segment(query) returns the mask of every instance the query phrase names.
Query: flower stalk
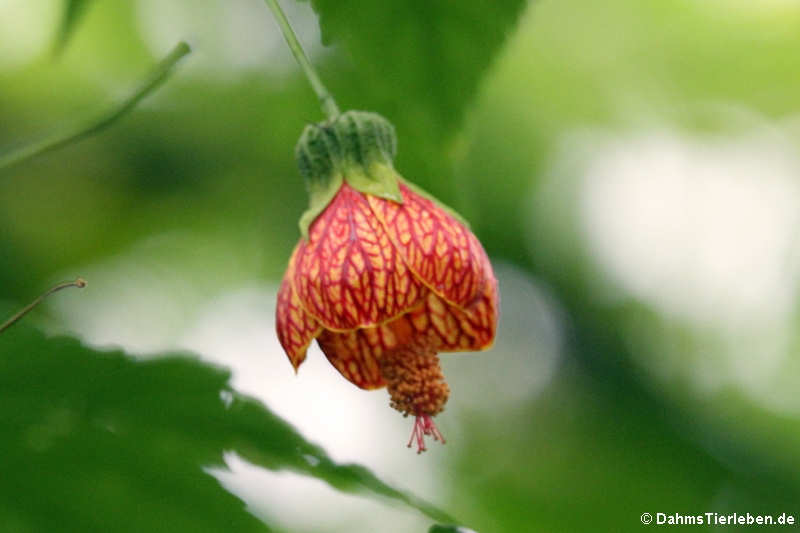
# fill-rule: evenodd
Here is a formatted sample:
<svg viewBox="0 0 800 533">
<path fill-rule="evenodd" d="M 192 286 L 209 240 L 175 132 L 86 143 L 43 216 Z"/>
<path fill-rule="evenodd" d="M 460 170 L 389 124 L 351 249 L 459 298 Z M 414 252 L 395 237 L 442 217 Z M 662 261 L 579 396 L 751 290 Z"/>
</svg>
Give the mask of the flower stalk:
<svg viewBox="0 0 800 533">
<path fill-rule="evenodd" d="M 332 95 L 324 85 L 309 60 L 291 25 L 277 0 L 265 0 L 277 21 L 279 26 L 288 45 L 318 98 L 322 109 L 327 118 L 332 119 L 339 115 L 340 111 Z"/>
</svg>

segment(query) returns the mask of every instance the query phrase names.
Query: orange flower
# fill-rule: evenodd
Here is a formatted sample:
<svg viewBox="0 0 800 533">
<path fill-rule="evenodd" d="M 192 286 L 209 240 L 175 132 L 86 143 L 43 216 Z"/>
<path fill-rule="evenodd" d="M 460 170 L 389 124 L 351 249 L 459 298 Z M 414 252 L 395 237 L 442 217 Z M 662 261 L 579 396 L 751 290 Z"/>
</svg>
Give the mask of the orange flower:
<svg viewBox="0 0 800 533">
<path fill-rule="evenodd" d="M 394 148 L 392 125 L 376 115 L 350 111 L 329 123 L 307 127 L 298 147 L 299 166 L 310 183 L 312 206 L 301 221 L 301 230 L 308 233 L 295 247 L 278 294 L 276 321 L 278 337 L 295 369 L 304 361 L 308 345 L 314 338 L 337 371 L 363 390 L 388 387 L 392 407 L 416 418 L 409 446 L 416 440 L 419 453 L 425 449 L 424 434 L 444 441 L 430 418 L 442 411 L 449 394 L 438 360 L 438 352 L 475 351 L 488 348 L 494 340 L 498 314 L 497 284 L 488 257 L 472 232 L 453 214 L 400 177 L 391 166 Z M 315 205 L 315 197 L 327 199 L 324 206 Z"/>
</svg>

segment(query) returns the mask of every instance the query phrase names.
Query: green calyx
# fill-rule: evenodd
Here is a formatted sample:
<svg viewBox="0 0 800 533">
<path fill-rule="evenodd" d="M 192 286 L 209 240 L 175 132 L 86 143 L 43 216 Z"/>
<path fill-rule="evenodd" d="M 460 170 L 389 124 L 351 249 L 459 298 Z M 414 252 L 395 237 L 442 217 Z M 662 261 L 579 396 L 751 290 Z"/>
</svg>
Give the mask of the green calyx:
<svg viewBox="0 0 800 533">
<path fill-rule="evenodd" d="M 403 201 L 398 184 L 401 178 L 393 167 L 397 141 L 393 125 L 376 113 L 350 110 L 324 122 L 306 126 L 296 146 L 296 159 L 301 174 L 305 180 L 310 199 L 309 207 L 301 216 L 299 224 L 302 236 L 307 239 L 310 225 L 332 200 L 344 182 L 358 191 L 401 203 Z"/>
</svg>

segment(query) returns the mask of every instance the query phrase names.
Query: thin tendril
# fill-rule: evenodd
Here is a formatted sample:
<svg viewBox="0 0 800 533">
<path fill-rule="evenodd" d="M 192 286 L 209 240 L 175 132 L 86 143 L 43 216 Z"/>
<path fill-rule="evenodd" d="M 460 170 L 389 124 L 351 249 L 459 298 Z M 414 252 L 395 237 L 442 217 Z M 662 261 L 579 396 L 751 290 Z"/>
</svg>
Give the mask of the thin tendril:
<svg viewBox="0 0 800 533">
<path fill-rule="evenodd" d="M 2 333 L 26 315 L 50 295 L 63 289 L 71 287 L 84 288 L 87 284 L 85 280 L 79 277 L 75 280 L 58 284 L 48 290 L 3 323 L 0 327 L 0 333 Z"/>
<path fill-rule="evenodd" d="M 0 155 L 0 170 L 22 162 L 32 158 L 82 140 L 105 129 L 132 110 L 142 100 L 166 81 L 172 73 L 175 66 L 181 58 L 190 53 L 191 49 L 185 42 L 180 42 L 173 49 L 154 69 L 150 75 L 135 92 L 108 113 L 71 133 L 51 138 L 20 149 L 5 155 Z"/>
</svg>

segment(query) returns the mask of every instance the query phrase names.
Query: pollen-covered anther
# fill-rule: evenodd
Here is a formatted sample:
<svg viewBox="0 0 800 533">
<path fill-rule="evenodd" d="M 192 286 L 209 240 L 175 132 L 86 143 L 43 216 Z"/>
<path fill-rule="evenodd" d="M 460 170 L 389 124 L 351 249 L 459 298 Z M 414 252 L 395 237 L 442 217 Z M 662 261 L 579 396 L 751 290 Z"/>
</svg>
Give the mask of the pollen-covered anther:
<svg viewBox="0 0 800 533">
<path fill-rule="evenodd" d="M 386 352 L 380 361 L 380 369 L 390 395 L 390 406 L 406 415 L 415 415 L 415 422 L 409 446 L 416 440 L 419 452 L 425 451 L 424 436 L 430 436 L 444 443 L 444 439 L 431 418 L 442 411 L 451 391 L 444 378 L 436 352 L 425 343 L 412 342 L 397 349 Z"/>
<path fill-rule="evenodd" d="M 431 348 L 413 342 L 394 350 L 387 351 L 380 360 L 381 373 L 386 383 L 391 399 L 391 406 L 405 415 L 426 415 L 433 416 L 441 412 L 448 398 L 450 390 L 444 379 L 438 356 Z"/>
</svg>

